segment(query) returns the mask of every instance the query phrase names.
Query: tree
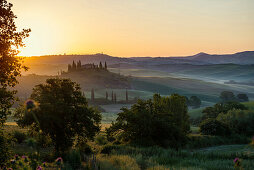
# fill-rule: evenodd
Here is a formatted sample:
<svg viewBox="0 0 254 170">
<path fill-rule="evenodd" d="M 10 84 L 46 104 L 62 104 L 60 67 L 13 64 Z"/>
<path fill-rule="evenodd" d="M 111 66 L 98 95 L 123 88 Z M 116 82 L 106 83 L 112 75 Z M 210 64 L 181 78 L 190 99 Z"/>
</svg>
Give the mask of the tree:
<svg viewBox="0 0 254 170">
<path fill-rule="evenodd" d="M 247 95 L 245 94 L 238 94 L 237 97 L 239 102 L 245 102 L 249 101 L 249 99 Z"/>
<path fill-rule="evenodd" d="M 190 105 L 194 108 L 199 108 L 201 104 L 201 100 L 196 96 L 191 96 L 189 101 Z"/>
<path fill-rule="evenodd" d="M 106 90 L 106 100 L 108 100 L 108 92 Z"/>
<path fill-rule="evenodd" d="M 104 69 L 107 70 L 107 64 L 105 60 L 105 62 Z"/>
<path fill-rule="evenodd" d="M 69 73 L 72 69 L 72 68 L 71 64 L 68 64 L 68 71 Z"/>
<path fill-rule="evenodd" d="M 77 63 L 77 69 L 80 69 L 81 67 L 81 63 L 80 59 Z"/>
<path fill-rule="evenodd" d="M 99 69 L 103 69 L 102 63 L 100 61 L 99 65 Z"/>
<path fill-rule="evenodd" d="M 125 141 L 136 142 L 143 145 L 151 145 L 156 144 L 164 146 L 169 146 L 177 148 L 183 144 L 186 140 L 186 135 L 189 131 L 190 127 L 188 119 L 187 110 L 187 106 L 185 102 L 185 97 L 174 94 L 169 97 L 162 97 L 158 94 L 154 94 L 153 100 L 138 100 L 136 104 L 132 105 L 130 109 L 122 108 L 122 112 L 118 113 L 118 116 L 115 123 L 113 123 L 110 127 L 106 129 L 108 139 L 116 139 L 120 141 Z"/>
<path fill-rule="evenodd" d="M 22 58 L 16 56 L 19 52 L 19 48 L 25 46 L 24 41 L 23 43 L 24 38 L 29 36 L 30 29 L 24 29 L 18 33 L 16 25 L 14 21 L 17 17 L 14 14 L 12 10 L 13 5 L 5 0 L 0 0 L 0 126 L 2 126 L 6 119 L 8 114 L 10 114 L 10 109 L 15 99 L 14 94 L 17 92 L 9 89 L 9 87 L 14 87 L 17 83 L 16 77 L 21 75 L 21 70 L 23 69 L 27 70 L 27 67 L 22 65 Z"/>
<path fill-rule="evenodd" d="M 232 110 L 247 110 L 247 107 L 242 104 L 238 102 L 229 102 L 225 103 L 219 103 L 215 104 L 213 107 L 207 107 L 201 112 L 203 113 L 202 120 L 205 120 L 209 118 L 217 118 L 217 117 L 220 113 L 225 114 L 229 111 Z"/>
<path fill-rule="evenodd" d="M 224 102 L 236 101 L 236 99 L 234 93 L 229 91 L 223 91 L 222 93 L 221 91 L 220 97 L 223 103 Z"/>
<path fill-rule="evenodd" d="M 221 136 L 230 135 L 231 133 L 231 132 L 228 126 L 224 123 L 215 119 L 210 118 L 206 120 L 201 123 L 200 128 L 201 133 L 205 135 L 216 135 Z"/>
<path fill-rule="evenodd" d="M 72 70 L 76 70 L 77 68 L 76 64 L 73 60 L 72 66 Z"/>
<path fill-rule="evenodd" d="M 114 93 L 114 103 L 118 102 L 117 101 L 116 93 Z"/>
<path fill-rule="evenodd" d="M 94 94 L 94 89 L 92 89 L 91 92 L 91 101 L 94 101 L 94 97 L 95 99 Z"/>
<path fill-rule="evenodd" d="M 128 92 L 126 88 L 126 102 L 128 102 Z"/>
<path fill-rule="evenodd" d="M 111 99 L 113 103 L 114 100 L 114 94 L 112 90 Z"/>
<path fill-rule="evenodd" d="M 100 127 L 101 115 L 93 108 L 88 106 L 86 99 L 82 94 L 80 86 L 74 82 L 69 79 L 63 79 L 55 78 L 53 79 L 47 79 L 45 84 L 40 84 L 35 87 L 31 95 L 31 101 L 26 103 L 26 109 L 21 109 L 15 114 L 18 119 L 17 123 L 21 126 L 28 126 L 34 130 L 50 136 L 55 147 L 56 152 L 60 154 L 65 151 L 72 146 L 76 138 L 78 143 L 84 140 L 88 139 L 92 139 L 98 131 L 99 133 Z M 35 103 L 40 103 L 37 107 Z"/>
</svg>

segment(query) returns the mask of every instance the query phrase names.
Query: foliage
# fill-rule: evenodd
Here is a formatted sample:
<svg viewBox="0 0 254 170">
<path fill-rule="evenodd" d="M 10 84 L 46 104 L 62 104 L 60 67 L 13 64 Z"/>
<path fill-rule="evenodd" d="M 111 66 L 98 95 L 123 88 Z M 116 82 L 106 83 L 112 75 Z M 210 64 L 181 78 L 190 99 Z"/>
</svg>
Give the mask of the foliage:
<svg viewBox="0 0 254 170">
<path fill-rule="evenodd" d="M 16 91 L 11 90 L 7 87 L 14 87 L 17 83 L 17 76 L 21 75 L 21 69 L 27 69 L 27 67 L 23 66 L 21 62 L 22 59 L 15 56 L 19 53 L 18 48 L 24 46 L 23 39 L 29 36 L 30 29 L 24 29 L 20 32 L 18 32 L 14 21 L 17 17 L 13 14 L 12 7 L 13 5 L 5 0 L 0 0 L 0 126 L 6 121 L 7 115 L 10 114 L 9 108 L 13 105 L 14 99 L 15 101 L 14 95 Z"/>
<path fill-rule="evenodd" d="M 196 96 L 191 96 L 189 100 L 186 96 L 186 101 L 187 105 L 192 107 L 193 109 L 200 108 L 201 104 L 201 100 Z"/>
<path fill-rule="evenodd" d="M 243 110 L 247 110 L 247 107 L 244 105 L 238 102 L 228 102 L 224 103 L 218 103 L 216 104 L 212 107 L 207 107 L 201 112 L 203 113 L 202 120 L 208 119 L 209 118 L 215 118 L 221 113 L 226 114 L 228 111 L 236 109 Z"/>
<path fill-rule="evenodd" d="M 136 104 L 132 105 L 131 109 L 121 108 L 122 112 L 118 113 L 117 119 L 115 123 L 112 123 L 111 127 L 106 129 L 108 140 L 117 139 L 123 142 L 128 141 L 138 143 L 142 145 L 147 145 L 156 144 L 164 146 L 171 146 L 176 148 L 182 145 L 185 141 L 186 134 L 188 133 L 190 128 L 188 119 L 187 110 L 187 106 L 185 102 L 185 97 L 181 96 L 177 94 L 174 94 L 169 97 L 162 97 L 158 94 L 154 94 L 153 100 L 139 100 Z"/>
<path fill-rule="evenodd" d="M 233 92 L 229 91 L 223 91 L 222 93 L 221 91 L 220 97 L 223 103 L 224 102 L 229 102 L 236 101 L 236 98 Z"/>
<path fill-rule="evenodd" d="M 6 137 L 3 132 L 0 129 L 0 154 L 1 152 L 0 157 L 0 168 L 7 164 L 5 163 L 10 159 L 11 155 L 10 147 L 8 137 L 7 139 L 7 135 Z"/>
<path fill-rule="evenodd" d="M 245 94 L 238 94 L 237 97 L 239 102 L 245 102 L 249 101 L 249 99 L 247 95 Z"/>
<path fill-rule="evenodd" d="M 141 147 L 125 145 L 116 145 L 111 147 L 114 148 L 114 152 L 111 152 L 110 155 L 102 155 L 97 156 L 98 160 L 101 160 L 101 156 L 103 158 L 103 162 L 108 162 L 109 169 L 127 169 L 121 161 L 125 162 L 129 162 L 127 158 L 121 159 L 123 156 L 128 156 L 134 160 L 130 162 L 135 162 L 138 164 L 139 168 L 146 167 L 145 169 L 156 169 L 158 166 L 162 169 L 184 169 L 188 170 L 191 169 L 195 169 L 222 170 L 230 170 L 234 168 L 234 160 L 237 156 L 243 160 L 243 168 L 251 170 L 254 165 L 253 159 L 254 157 L 254 153 L 249 150 L 245 150 L 250 148 L 246 145 L 235 145 L 207 148 L 199 150 L 192 150 L 191 152 L 188 150 L 175 150 L 170 148 L 166 149 L 154 146 L 152 147 Z M 112 157 L 118 157 L 118 164 L 114 164 L 110 163 L 112 161 Z M 225 148 L 222 151 L 222 147 Z M 121 167 L 118 166 L 123 164 Z M 101 162 L 101 167 L 103 166 Z M 129 166 L 131 167 L 131 163 Z M 116 160 L 116 158 L 113 159 Z M 139 160 L 142 159 L 142 161 Z"/>
<path fill-rule="evenodd" d="M 78 136 L 78 140 L 85 139 L 92 139 L 95 135 L 100 129 L 99 124 L 101 120 L 101 115 L 93 108 L 88 106 L 86 99 L 82 93 L 79 85 L 69 79 L 62 79 L 56 78 L 54 79 L 47 79 L 46 84 L 41 84 L 36 86 L 33 90 L 31 97 L 34 101 L 38 103 L 38 106 L 31 109 L 19 109 L 15 116 L 19 119 L 17 123 L 22 126 L 29 126 L 33 129 L 37 131 L 41 131 L 41 133 L 45 135 L 49 135 L 55 148 L 57 152 L 62 152 L 66 150 L 73 145 L 74 140 Z"/>
<path fill-rule="evenodd" d="M 107 141 L 106 137 L 102 135 L 98 135 L 95 139 L 95 142 L 99 145 L 104 145 L 108 142 Z"/>
<path fill-rule="evenodd" d="M 228 113 L 224 114 L 219 114 L 218 118 L 217 116 L 217 120 L 218 120 L 225 123 L 234 133 L 250 136 L 254 134 L 254 111 L 244 110 L 230 110 Z"/>
<path fill-rule="evenodd" d="M 66 158 L 66 162 L 70 165 L 71 168 L 75 170 L 75 169 L 79 169 L 81 166 L 81 159 L 80 152 L 76 150 L 72 150 L 67 154 Z"/>
<path fill-rule="evenodd" d="M 202 134 L 207 135 L 214 135 L 223 136 L 230 135 L 231 132 L 228 126 L 225 124 L 215 119 L 210 118 L 208 119 L 207 119 L 200 124 L 200 130 Z"/>
<path fill-rule="evenodd" d="M 13 132 L 13 138 L 16 139 L 18 143 L 22 143 L 26 138 L 26 134 L 22 132 L 16 130 L 16 131 Z"/>
</svg>

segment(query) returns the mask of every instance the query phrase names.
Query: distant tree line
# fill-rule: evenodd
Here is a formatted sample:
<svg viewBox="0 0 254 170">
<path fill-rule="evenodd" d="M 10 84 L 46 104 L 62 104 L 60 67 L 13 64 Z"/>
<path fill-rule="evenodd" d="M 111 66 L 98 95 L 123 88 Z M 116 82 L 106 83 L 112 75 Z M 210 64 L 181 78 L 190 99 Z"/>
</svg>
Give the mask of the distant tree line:
<svg viewBox="0 0 254 170">
<path fill-rule="evenodd" d="M 77 63 L 74 61 L 73 60 L 72 64 L 68 64 L 68 72 L 70 72 L 79 70 L 83 69 L 81 70 L 88 69 L 96 69 L 103 70 L 107 70 L 107 63 L 105 62 L 103 67 L 102 62 L 99 63 L 99 65 L 97 65 L 93 63 L 82 65 L 80 59 Z"/>
<path fill-rule="evenodd" d="M 247 95 L 248 94 L 241 93 L 236 96 L 235 96 L 233 92 L 229 91 L 223 91 L 222 93 L 221 91 L 220 98 L 222 102 L 230 102 L 234 101 L 237 102 L 235 101 L 240 102 L 245 102 L 249 101 L 249 99 Z"/>
</svg>

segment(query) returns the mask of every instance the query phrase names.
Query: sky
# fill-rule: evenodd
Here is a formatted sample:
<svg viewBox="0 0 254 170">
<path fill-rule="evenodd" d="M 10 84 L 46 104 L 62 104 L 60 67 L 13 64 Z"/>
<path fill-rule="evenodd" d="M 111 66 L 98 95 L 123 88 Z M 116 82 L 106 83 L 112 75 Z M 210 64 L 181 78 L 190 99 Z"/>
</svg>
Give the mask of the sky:
<svg viewBox="0 0 254 170">
<path fill-rule="evenodd" d="M 26 47 L 21 50 L 20 56 L 34 56 L 51 54 L 84 54 L 103 53 L 115 56 L 127 57 L 150 56 L 182 56 L 193 55 L 200 52 L 204 52 L 212 54 L 226 54 L 250 50 L 254 50 L 254 0 L 42 0 L 7 0 L 14 5 L 13 10 L 17 17 L 16 22 L 18 29 L 31 28 L 30 37 L 25 40 Z"/>
</svg>

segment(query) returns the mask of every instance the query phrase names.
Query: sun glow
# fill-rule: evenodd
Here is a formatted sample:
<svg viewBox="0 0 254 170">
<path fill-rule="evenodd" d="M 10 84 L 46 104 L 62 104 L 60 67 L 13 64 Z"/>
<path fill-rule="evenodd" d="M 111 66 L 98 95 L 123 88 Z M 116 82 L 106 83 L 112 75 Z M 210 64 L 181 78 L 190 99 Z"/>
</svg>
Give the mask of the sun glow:
<svg viewBox="0 0 254 170">
<path fill-rule="evenodd" d="M 82 54 L 102 52 L 116 56 L 167 56 L 188 55 L 197 53 L 201 51 L 209 53 L 230 53 L 254 49 L 254 12 L 251 7 L 254 6 L 254 1 L 250 0 L 237 1 L 237 0 L 228 1 L 224 0 L 218 1 L 198 0 L 194 1 L 186 0 L 178 1 L 176 0 L 159 2 L 155 0 L 146 1 L 142 0 L 117 1 L 111 0 L 100 1 L 98 0 L 90 1 L 78 0 L 74 2 L 65 0 L 43 1 L 23 0 L 12 0 L 14 7 L 14 13 L 18 16 L 17 23 L 18 28 L 32 28 L 30 36 L 26 41 L 26 46 L 19 55 L 24 56 L 28 56 L 52 54 Z"/>
</svg>

